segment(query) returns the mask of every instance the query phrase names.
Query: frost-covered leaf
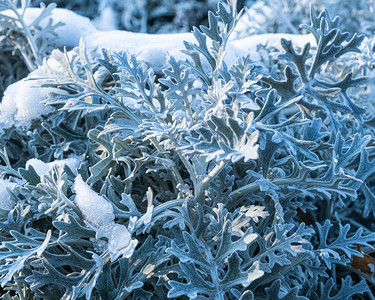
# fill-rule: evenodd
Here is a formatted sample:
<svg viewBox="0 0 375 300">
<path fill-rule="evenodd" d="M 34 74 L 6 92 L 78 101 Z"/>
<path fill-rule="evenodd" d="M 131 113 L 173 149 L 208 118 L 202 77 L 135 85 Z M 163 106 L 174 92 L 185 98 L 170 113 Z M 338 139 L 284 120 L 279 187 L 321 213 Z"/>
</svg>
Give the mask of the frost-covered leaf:
<svg viewBox="0 0 375 300">
<path fill-rule="evenodd" d="M 372 248 L 370 242 L 373 242 L 375 239 L 375 235 L 374 233 L 363 235 L 363 229 L 359 228 L 355 233 L 348 236 L 351 226 L 347 223 L 344 227 L 339 223 L 339 230 L 336 237 L 332 239 L 329 235 L 331 229 L 333 225 L 328 219 L 322 225 L 318 223 L 316 224 L 317 226 L 320 241 L 318 249 L 316 250 L 323 261 L 324 261 L 328 268 L 331 268 L 332 263 L 337 263 L 346 264 L 349 262 L 353 255 L 358 256 L 362 255 L 354 248 L 358 245 L 366 246 Z"/>
</svg>

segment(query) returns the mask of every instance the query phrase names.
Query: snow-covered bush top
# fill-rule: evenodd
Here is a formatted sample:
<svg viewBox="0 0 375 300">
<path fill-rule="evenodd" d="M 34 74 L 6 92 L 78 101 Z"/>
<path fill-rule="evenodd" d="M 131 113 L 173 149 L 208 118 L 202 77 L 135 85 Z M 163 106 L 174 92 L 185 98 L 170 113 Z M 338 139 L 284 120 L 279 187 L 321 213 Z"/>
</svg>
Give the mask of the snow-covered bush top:
<svg viewBox="0 0 375 300">
<path fill-rule="evenodd" d="M 245 37 L 258 24 L 273 24 L 258 11 L 260 0 L 250 13 L 254 20 L 244 32 L 245 21 L 237 13 L 237 1 L 219 2 L 217 12 L 209 12 L 207 26 L 194 27 L 192 33 L 154 35 L 117 31 L 98 31 L 87 19 L 50 5 L 28 10 L 29 1 L 0 0 L 0 23 L 5 55 L 0 67 L 9 71 L 0 77 L 3 96 L 0 106 L 0 282 L 3 299 L 252 299 L 370 299 L 374 297 L 375 191 L 373 184 L 375 171 L 373 37 L 342 31 L 338 18 L 331 18 L 327 10 L 316 11 L 311 7 L 310 25 L 301 25 L 304 35 L 269 34 Z M 72 29 L 69 15 L 77 21 L 77 30 L 68 36 Z M 18 55 L 22 64 L 12 64 Z M 282 26 L 292 28 L 294 22 Z"/>
</svg>

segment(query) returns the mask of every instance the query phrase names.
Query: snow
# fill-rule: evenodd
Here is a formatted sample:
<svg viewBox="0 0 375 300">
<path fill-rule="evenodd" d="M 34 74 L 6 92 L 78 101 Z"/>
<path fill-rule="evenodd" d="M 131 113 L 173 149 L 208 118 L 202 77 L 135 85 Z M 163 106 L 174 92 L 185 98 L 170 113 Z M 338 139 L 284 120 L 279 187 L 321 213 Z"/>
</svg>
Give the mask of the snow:
<svg viewBox="0 0 375 300">
<path fill-rule="evenodd" d="M 2 210 L 6 210 L 8 211 L 13 209 L 15 205 L 15 202 L 11 200 L 8 192 L 7 189 L 8 188 L 12 190 L 17 184 L 8 180 L 0 179 L 0 209 Z"/>
<path fill-rule="evenodd" d="M 169 56 L 173 56 L 177 59 L 185 59 L 188 57 L 180 51 L 184 49 L 183 41 L 195 42 L 194 38 L 191 33 L 165 34 L 151 34 L 127 32 L 128 31 L 113 30 L 115 31 L 99 31 L 93 32 L 86 36 L 86 45 L 90 56 L 93 58 L 101 56 L 101 52 L 103 48 L 113 51 L 126 51 L 132 54 L 136 54 L 139 59 L 146 62 L 153 68 L 155 72 L 159 72 L 166 66 L 166 62 Z"/>
<path fill-rule="evenodd" d="M 42 176 L 49 172 L 49 166 L 41 160 L 34 158 L 27 161 L 25 167 L 28 170 L 31 165 L 39 176 Z"/>
<path fill-rule="evenodd" d="M 260 61 L 260 55 L 257 49 L 260 45 L 265 45 L 268 47 L 273 47 L 282 51 L 284 51 L 281 45 L 281 39 L 291 40 L 294 47 L 303 48 L 305 44 L 310 43 L 314 48 L 316 45 L 316 40 L 312 34 L 304 35 L 284 34 L 279 33 L 275 34 L 266 34 L 256 35 L 237 40 L 230 41 L 231 50 L 233 51 L 236 57 L 244 56 L 250 53 L 250 58 L 255 61 Z"/>
<path fill-rule="evenodd" d="M 100 30 L 107 30 L 105 31 L 112 30 L 116 30 L 117 28 L 116 19 L 117 17 L 112 7 L 110 6 L 106 6 L 101 10 L 100 15 L 99 17 L 94 20 L 94 23 L 96 27 Z"/>
<path fill-rule="evenodd" d="M 39 81 L 31 81 L 24 79 L 11 85 L 5 90 L 3 98 L 0 104 L 0 128 L 9 128 L 14 125 L 19 128 L 26 129 L 30 127 L 32 120 L 39 119 L 42 115 L 46 115 L 54 111 L 54 108 L 40 102 L 48 98 L 48 93 L 57 89 L 34 87 L 38 85 Z"/>
<path fill-rule="evenodd" d="M 44 162 L 38 159 L 34 158 L 27 161 L 25 167 L 27 170 L 29 166 L 32 166 L 36 172 L 39 176 L 43 176 L 49 172 L 55 166 L 61 167 L 64 165 L 66 165 L 75 173 L 84 159 L 83 157 L 75 155 L 71 155 L 69 158 L 61 160 L 56 160 L 48 163 L 44 163 Z"/>
<path fill-rule="evenodd" d="M 97 30 L 93 23 L 87 18 L 79 15 L 67 9 L 57 8 L 54 9 L 51 16 L 42 21 L 41 26 L 46 25 L 49 18 L 53 19 L 53 23 L 62 22 L 64 25 L 56 29 L 57 36 L 56 47 L 74 47 L 79 45 L 80 38 L 83 37 L 86 41 L 87 49 L 93 58 L 101 56 L 101 49 L 105 48 L 112 51 L 127 51 L 133 54 L 138 54 L 139 59 L 146 61 L 152 67 L 158 70 L 165 67 L 165 63 L 168 57 L 172 55 L 179 59 L 185 59 L 188 57 L 180 51 L 184 49 L 183 41 L 185 41 L 197 43 L 192 33 L 155 34 L 135 33 L 126 31 L 112 30 L 115 26 L 113 17 L 114 13 L 111 7 L 104 7 L 100 17 L 97 21 L 97 27 L 104 30 Z M 256 56 L 256 46 L 260 44 L 276 45 L 280 46 L 279 40 L 283 37 L 295 41 L 300 47 L 303 41 L 310 41 L 313 45 L 315 42 L 311 36 L 279 34 L 266 34 L 262 35 L 256 35 L 238 40 L 230 40 L 228 45 L 227 62 L 234 62 L 234 57 L 249 54 Z M 260 14 L 253 16 L 254 11 L 249 11 L 240 18 L 240 20 L 232 37 L 236 37 L 236 33 L 244 30 L 249 25 L 252 18 L 259 18 Z M 27 8 L 24 18 L 29 25 L 40 13 L 40 8 Z M 14 16 L 13 11 L 7 10 L 2 12 L 2 14 Z M 230 55 L 232 51 L 236 55 Z"/>
<path fill-rule="evenodd" d="M 133 253 L 138 242 L 136 239 L 132 239 L 131 233 L 129 231 L 125 226 L 114 222 L 115 217 L 114 214 L 114 210 L 112 204 L 103 197 L 93 191 L 87 183 L 83 181 L 81 175 L 78 175 L 75 180 L 74 186 L 73 188 L 76 194 L 75 202 L 86 220 L 89 224 L 96 228 L 97 232 L 97 238 L 104 237 L 108 238 L 108 248 L 113 260 L 117 259 L 121 255 L 126 258 L 130 258 Z"/>
<path fill-rule="evenodd" d="M 131 235 L 127 228 L 123 225 L 113 223 L 109 226 L 108 243 L 108 249 L 112 256 L 112 260 L 114 260 L 121 255 L 126 258 L 130 258 L 132 255 L 138 242 L 136 239 L 131 239 Z"/>
<path fill-rule="evenodd" d="M 56 32 L 57 36 L 56 40 L 54 41 L 57 47 L 74 47 L 78 45 L 80 38 L 85 36 L 91 32 L 96 31 L 95 26 L 91 23 L 90 19 L 77 14 L 70 10 L 61 8 L 55 8 L 52 12 L 51 16 L 46 18 L 41 21 L 40 25 L 43 29 L 48 23 L 49 19 L 52 19 L 54 25 L 61 21 L 64 25 L 57 28 L 55 32 Z M 25 12 L 24 17 L 25 23 L 28 25 L 32 23 L 41 13 L 41 8 L 28 8 Z M 10 10 L 5 10 L 1 12 L 1 14 L 9 16 L 15 17 L 14 11 Z"/>
<path fill-rule="evenodd" d="M 114 222 L 114 210 L 112 204 L 103 197 L 94 192 L 87 183 L 83 181 L 81 175 L 78 175 L 75 180 L 74 186 L 74 190 L 76 194 L 75 202 L 85 218 L 90 224 L 98 228 L 107 226 Z"/>
</svg>

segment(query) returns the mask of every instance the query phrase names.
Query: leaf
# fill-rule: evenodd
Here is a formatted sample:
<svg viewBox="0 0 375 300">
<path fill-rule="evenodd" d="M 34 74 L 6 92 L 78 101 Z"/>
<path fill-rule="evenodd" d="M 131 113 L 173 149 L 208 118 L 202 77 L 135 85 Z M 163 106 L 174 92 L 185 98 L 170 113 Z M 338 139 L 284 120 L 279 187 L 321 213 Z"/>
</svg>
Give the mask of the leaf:
<svg viewBox="0 0 375 300">
<path fill-rule="evenodd" d="M 224 225 L 221 236 L 220 240 L 220 244 L 214 259 L 215 262 L 219 265 L 235 252 L 240 251 L 245 251 L 250 244 L 256 240 L 258 235 L 252 232 L 252 228 L 250 227 L 241 238 L 235 241 L 232 240 L 233 233 L 232 230 L 232 223 L 228 220 Z"/>
<path fill-rule="evenodd" d="M 220 286 L 223 291 L 228 291 L 231 287 L 239 285 L 246 287 L 250 285 L 253 281 L 263 276 L 264 272 L 259 269 L 259 263 L 255 262 L 246 272 L 242 271 L 240 266 L 242 261 L 241 260 L 235 251 L 228 259 L 228 270 L 224 277 L 220 282 Z"/>
<path fill-rule="evenodd" d="M 66 221 L 54 221 L 53 224 L 55 228 L 59 229 L 61 233 L 59 237 L 59 241 L 69 244 L 70 243 L 74 243 L 86 238 L 94 238 L 95 236 L 95 231 L 89 229 L 85 226 L 81 225 L 76 219 L 76 218 L 69 215 L 68 216 Z"/>
<path fill-rule="evenodd" d="M 199 153 L 202 155 L 207 156 L 206 161 L 209 161 L 215 159 L 218 161 L 229 160 L 233 162 L 236 162 L 243 158 L 245 162 L 251 159 L 258 159 L 258 154 L 257 152 L 259 145 L 256 144 L 260 132 L 252 130 L 253 113 L 247 116 L 243 116 L 243 120 L 239 120 L 231 117 L 225 119 L 214 116 L 213 114 L 207 122 L 210 131 L 202 128 L 198 134 L 198 138 L 192 137 L 188 138 L 194 149 L 194 151 Z"/>
<path fill-rule="evenodd" d="M 302 222 L 295 231 L 289 237 L 287 232 L 291 231 L 294 226 L 290 224 L 277 224 L 272 228 L 268 228 L 264 236 L 257 239 L 257 242 L 260 248 L 259 254 L 245 263 L 248 265 L 259 260 L 260 265 L 260 269 L 268 273 L 270 273 L 276 263 L 281 266 L 285 266 L 291 264 L 291 258 L 305 252 L 309 253 L 309 251 L 302 246 L 308 243 L 308 240 L 314 231 L 310 228 L 306 227 Z"/>
<path fill-rule="evenodd" d="M 320 300 L 342 300 L 340 299 L 347 300 L 352 299 L 352 296 L 357 295 L 362 295 L 367 292 L 370 293 L 369 287 L 367 285 L 365 280 L 363 278 L 358 284 L 353 284 L 351 276 L 347 276 L 341 279 L 341 286 L 338 290 L 336 294 L 331 295 L 335 285 L 333 278 L 329 278 L 326 283 L 321 283 L 320 288 Z"/>
<path fill-rule="evenodd" d="M 33 167 L 30 165 L 27 170 L 23 168 L 19 168 L 18 172 L 19 172 L 22 177 L 23 178 L 32 185 L 36 186 L 36 185 L 40 183 L 40 178 L 39 176 Z"/>
<path fill-rule="evenodd" d="M 283 100 L 283 101 L 287 101 L 293 98 L 297 93 L 296 84 L 296 80 L 300 77 L 294 73 L 292 69 L 288 66 L 284 68 L 284 74 L 285 80 L 283 81 L 276 80 L 274 79 L 270 76 L 265 76 L 260 79 L 270 85 L 274 92 L 277 91 L 277 94 L 281 96 Z M 266 111 L 263 109 L 262 115 L 266 115 Z M 270 97 L 270 94 L 266 97 Z M 272 95 L 271 95 L 272 98 L 274 96 Z M 275 100 L 274 98 L 271 100 Z M 259 116 L 257 119 L 260 118 Z M 268 98 L 267 101 L 269 101 Z"/>
<path fill-rule="evenodd" d="M 199 249 L 198 246 L 191 235 L 187 232 L 183 232 L 183 237 L 187 247 L 188 247 L 188 252 L 184 251 L 185 250 L 180 249 L 174 241 L 171 242 L 171 247 L 167 249 L 167 253 L 171 254 L 175 256 L 183 263 L 191 262 L 201 266 L 204 267 L 210 268 L 210 265 L 203 256 L 201 252 L 204 252 L 204 249 Z"/>
<path fill-rule="evenodd" d="M 103 156 L 95 165 L 90 168 L 91 175 L 87 181 L 90 184 L 94 183 L 101 179 L 105 175 L 109 173 L 116 165 L 116 161 L 114 160 L 112 148 L 113 148 L 111 141 L 111 136 L 109 133 L 105 135 L 100 136 L 100 131 L 97 129 L 91 129 L 88 134 L 91 139 L 98 143 L 99 147 L 103 148 Z"/>
<path fill-rule="evenodd" d="M 185 263 L 180 262 L 179 264 L 186 277 L 189 281 L 186 283 L 182 283 L 175 281 L 169 281 L 171 288 L 168 293 L 169 298 L 185 295 L 193 299 L 197 297 L 198 293 L 202 293 L 210 296 L 214 296 L 216 294 L 216 290 L 214 286 L 209 282 L 203 279 L 198 273 L 194 264 L 189 262 Z"/>
<path fill-rule="evenodd" d="M 161 83 L 168 87 L 166 94 L 171 104 L 169 109 L 173 112 L 174 111 L 183 109 L 188 108 L 190 110 L 191 104 L 188 97 L 198 93 L 199 89 L 193 87 L 195 79 L 190 69 L 183 65 L 181 61 L 177 61 L 172 55 L 168 61 L 169 68 L 163 70 L 163 72 L 167 77 L 159 79 Z"/>
<path fill-rule="evenodd" d="M 362 256 L 356 256 L 354 255 L 350 264 L 352 266 L 355 268 L 367 273 L 372 273 L 374 272 L 375 264 L 375 258 L 366 254 L 362 251 L 361 250 L 361 245 L 357 245 L 356 250 L 362 254 Z M 371 267 L 369 266 L 372 265 Z"/>
<path fill-rule="evenodd" d="M 285 49 L 285 53 L 279 55 L 280 60 L 281 59 L 285 59 L 292 63 L 296 66 L 299 73 L 301 77 L 304 82 L 308 80 L 307 75 L 306 61 L 312 56 L 309 52 L 310 52 L 310 47 L 311 47 L 310 43 L 305 44 L 305 45 L 302 50 L 301 54 L 297 54 L 292 44 L 292 42 L 293 41 L 282 38 L 281 41 L 281 46 Z M 289 87 L 293 89 L 293 86 Z M 285 77 L 287 78 L 287 74 Z"/>
<path fill-rule="evenodd" d="M 45 240 L 41 242 L 34 240 L 33 239 L 18 233 L 15 231 L 11 231 L 12 236 L 16 238 L 15 240 L 8 242 L 1 243 L 0 250 L 6 249 L 10 251 L 0 251 L 0 261 L 3 263 L 0 267 L 0 274 L 2 274 L 0 282 L 3 288 L 8 282 L 12 280 L 15 274 L 24 268 L 25 263 L 30 259 L 34 257 L 40 257 L 46 248 L 47 248 L 51 238 L 52 231 L 50 229 L 45 236 Z"/>
<path fill-rule="evenodd" d="M 43 260 L 42 262 L 44 269 L 48 272 L 41 272 L 33 270 L 33 274 L 26 277 L 26 281 L 30 286 L 30 290 L 36 290 L 41 288 L 47 285 L 52 285 L 50 284 L 62 286 L 69 290 L 71 287 L 76 285 L 82 277 L 84 275 L 67 276 L 58 271 L 54 266 L 50 264 L 47 260 Z"/>
<path fill-rule="evenodd" d="M 330 243 L 331 238 L 329 236 L 330 230 L 333 225 L 329 220 L 326 220 L 323 225 L 316 223 L 319 235 L 320 244 L 317 250 L 315 250 L 330 270 L 333 264 L 345 264 L 349 263 L 351 258 L 354 256 L 362 255 L 360 254 L 362 253 L 352 248 L 358 245 L 366 246 L 372 248 L 370 242 L 375 242 L 375 232 L 367 235 L 362 235 L 364 229 L 360 228 L 354 233 L 349 236 L 351 237 L 347 237 L 351 226 L 347 223 L 344 227 L 339 223 L 339 229 L 338 233 Z"/>
<path fill-rule="evenodd" d="M 281 280 L 279 279 L 272 283 L 271 287 L 267 288 L 266 287 L 267 299 L 272 300 L 307 300 L 309 299 L 303 296 L 298 296 L 298 287 L 295 287 L 286 293 L 281 291 Z M 279 295 L 282 294 L 282 296 Z"/>
</svg>

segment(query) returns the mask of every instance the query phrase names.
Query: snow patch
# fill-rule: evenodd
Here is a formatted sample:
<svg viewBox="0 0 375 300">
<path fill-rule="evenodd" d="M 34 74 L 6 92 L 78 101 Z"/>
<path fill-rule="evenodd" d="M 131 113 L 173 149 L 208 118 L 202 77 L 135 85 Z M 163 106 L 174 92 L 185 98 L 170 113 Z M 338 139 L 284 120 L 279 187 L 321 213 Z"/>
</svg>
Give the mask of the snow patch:
<svg viewBox="0 0 375 300">
<path fill-rule="evenodd" d="M 316 44 L 316 40 L 312 34 L 304 35 L 284 34 L 278 33 L 276 34 L 264 34 L 256 35 L 241 39 L 235 40 L 230 41 L 231 50 L 233 51 L 236 57 L 245 56 L 250 53 L 250 59 L 257 61 L 261 59 L 259 52 L 257 48 L 262 45 L 275 48 L 285 53 L 281 45 L 281 39 L 291 40 L 294 47 L 302 48 L 308 43 L 315 48 Z"/>
<path fill-rule="evenodd" d="M 106 6 L 101 10 L 100 15 L 99 17 L 94 20 L 94 23 L 99 30 L 107 30 L 105 31 L 111 30 L 115 30 L 118 28 L 116 22 L 117 17 L 116 14 L 111 6 Z"/>
<path fill-rule="evenodd" d="M 39 119 L 43 116 L 49 114 L 55 110 L 52 106 L 46 105 L 40 102 L 48 98 L 49 92 L 58 90 L 51 88 L 45 88 L 37 87 L 41 82 L 24 79 L 11 85 L 5 90 L 3 98 L 0 104 L 0 128 L 9 128 L 14 125 L 19 128 L 28 129 L 31 125 L 32 120 Z"/>
<path fill-rule="evenodd" d="M 76 171 L 84 160 L 84 158 L 80 156 L 75 155 L 71 155 L 69 158 L 61 160 L 56 160 L 48 163 L 44 163 L 44 162 L 38 159 L 34 158 L 27 161 L 25 167 L 27 170 L 29 166 L 32 166 L 36 172 L 39 176 L 43 176 L 49 172 L 50 171 L 51 171 L 54 166 L 63 167 L 61 166 L 66 165 L 75 173 L 76 173 Z"/>
<path fill-rule="evenodd" d="M 174 56 L 178 60 L 187 58 L 187 56 L 180 51 L 184 49 L 184 41 L 194 42 L 195 40 L 191 33 L 167 34 L 151 34 L 127 32 L 128 31 L 113 30 L 115 31 L 101 31 L 93 32 L 86 36 L 86 44 L 89 55 L 92 59 L 99 57 L 101 57 L 103 48 L 113 51 L 126 51 L 132 54 L 136 54 L 138 59 L 144 61 L 157 72 L 161 72 L 162 69 L 166 67 L 166 62 L 169 56 Z"/>
<path fill-rule="evenodd" d="M 131 235 L 127 228 L 123 225 L 113 223 L 109 226 L 108 243 L 108 249 L 112 256 L 112 260 L 114 260 L 121 255 L 126 258 L 130 258 L 131 257 L 138 242 L 136 239 L 131 239 Z"/>
<path fill-rule="evenodd" d="M 103 196 L 98 195 L 95 191 L 93 191 L 87 183 L 83 181 L 81 175 L 78 175 L 75 180 L 74 187 L 73 187 L 76 194 L 75 202 L 81 211 L 87 221 L 92 225 L 98 228 L 107 226 L 114 222 L 114 212 L 112 204 L 106 200 Z"/>
<path fill-rule="evenodd" d="M 121 255 L 126 258 L 131 257 L 138 242 L 136 239 L 132 239 L 131 233 L 129 231 L 125 226 L 114 222 L 115 217 L 113 207 L 111 203 L 91 189 L 87 183 L 83 181 L 81 175 L 78 175 L 75 180 L 74 186 L 73 188 L 76 194 L 75 202 L 86 220 L 89 224 L 96 228 L 98 238 L 105 237 L 108 239 L 108 248 L 113 260 L 117 259 Z"/>
<path fill-rule="evenodd" d="M 40 22 L 40 25 L 43 29 L 47 26 L 49 19 L 52 19 L 54 25 L 60 22 L 64 24 L 58 27 L 55 31 L 58 37 L 54 40 L 54 44 L 58 47 L 74 47 L 78 45 L 80 38 L 85 36 L 91 32 L 96 31 L 95 26 L 91 22 L 89 18 L 79 15 L 68 9 L 58 8 L 54 8 L 52 12 L 51 16 L 44 19 Z M 28 8 L 25 12 L 24 17 L 25 23 L 28 25 L 32 23 L 39 16 L 41 12 L 41 8 Z M 11 10 L 5 10 L 1 12 L 1 14 L 13 17 L 16 17 L 14 12 Z M 21 12 L 21 9 L 18 10 Z"/>
</svg>

